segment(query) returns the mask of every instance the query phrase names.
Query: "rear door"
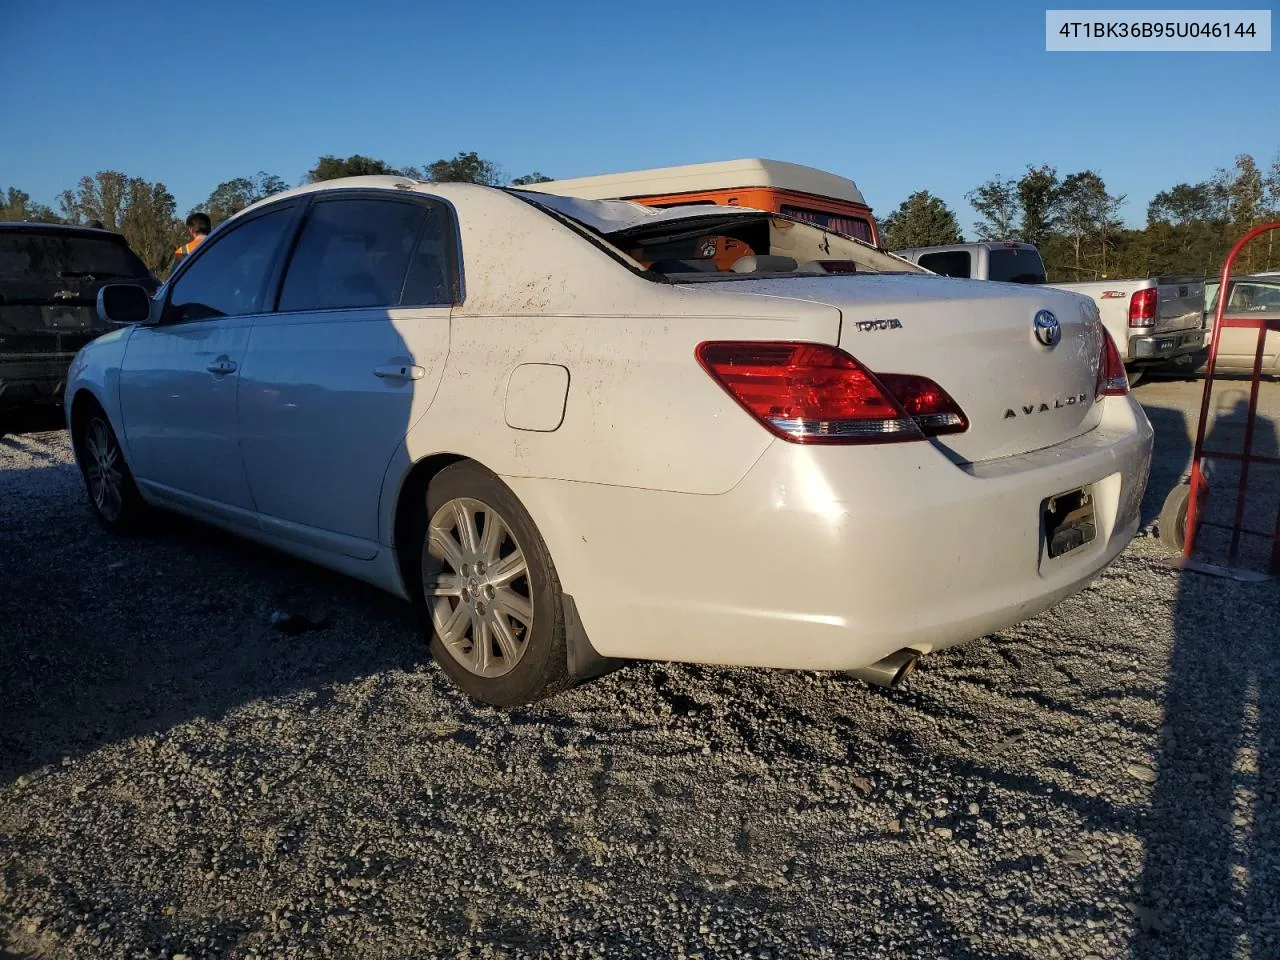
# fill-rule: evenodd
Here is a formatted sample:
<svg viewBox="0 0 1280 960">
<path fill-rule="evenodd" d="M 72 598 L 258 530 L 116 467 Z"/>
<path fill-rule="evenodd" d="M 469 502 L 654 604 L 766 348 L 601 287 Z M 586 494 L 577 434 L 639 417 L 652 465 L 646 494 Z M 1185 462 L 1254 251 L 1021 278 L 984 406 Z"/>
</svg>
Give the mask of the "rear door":
<svg viewBox="0 0 1280 960">
<path fill-rule="evenodd" d="M 121 364 L 119 393 L 130 464 L 139 481 L 151 485 L 157 493 L 191 507 L 224 515 L 253 510 L 253 503 L 240 456 L 237 405 L 243 363 L 255 320 L 268 308 L 267 300 L 294 226 L 299 203 L 292 201 L 276 204 L 235 223 L 206 241 L 170 284 L 159 324 L 137 326 L 130 335 Z"/>
<path fill-rule="evenodd" d="M 456 233 L 450 207 L 420 195 L 375 191 L 338 191 L 318 196 L 308 211 L 282 282 L 276 311 L 256 324 L 242 380 L 240 403 L 244 465 L 263 528 L 280 536 L 358 558 L 370 558 L 377 549 L 379 495 L 388 462 L 411 424 L 434 394 L 448 352 L 450 311 L 458 290 Z"/>
</svg>

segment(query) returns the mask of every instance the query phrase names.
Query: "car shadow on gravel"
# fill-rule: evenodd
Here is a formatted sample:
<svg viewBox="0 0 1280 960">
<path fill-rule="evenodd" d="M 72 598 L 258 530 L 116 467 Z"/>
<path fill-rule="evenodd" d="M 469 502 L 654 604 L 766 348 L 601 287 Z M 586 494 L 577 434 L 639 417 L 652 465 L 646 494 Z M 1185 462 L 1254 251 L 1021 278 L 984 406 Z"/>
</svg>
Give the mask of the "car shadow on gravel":
<svg viewBox="0 0 1280 960">
<path fill-rule="evenodd" d="M 0 438 L 38 432 L 55 431 L 65 429 L 65 416 L 62 406 L 45 405 L 0 411 Z"/>
<path fill-rule="evenodd" d="M 1146 855 L 1139 896 L 1141 928 L 1132 944 L 1135 960 L 1180 957 L 1260 959 L 1280 956 L 1280 656 L 1280 586 L 1277 582 L 1249 583 L 1185 571 L 1180 574 L 1153 801 L 1143 829 Z M 1238 443 L 1242 419 L 1239 409 L 1217 420 L 1206 441 L 1207 449 L 1230 449 Z M 1271 451 L 1276 448 L 1276 426 L 1261 416 L 1255 423 L 1256 448 Z M 1262 486 L 1273 519 L 1280 503 L 1275 487 Z"/>
<path fill-rule="evenodd" d="M 5 635 L 0 657 L 0 785 L 99 748 L 203 718 L 214 720 L 252 701 L 304 697 L 303 707 L 322 710 L 333 686 L 394 669 L 415 670 L 429 657 L 413 608 L 381 591 L 182 518 L 162 514 L 157 532 L 134 538 L 115 538 L 101 532 L 78 501 L 55 524 L 40 516 L 24 526 L 0 528 L 0 617 Z"/>
</svg>

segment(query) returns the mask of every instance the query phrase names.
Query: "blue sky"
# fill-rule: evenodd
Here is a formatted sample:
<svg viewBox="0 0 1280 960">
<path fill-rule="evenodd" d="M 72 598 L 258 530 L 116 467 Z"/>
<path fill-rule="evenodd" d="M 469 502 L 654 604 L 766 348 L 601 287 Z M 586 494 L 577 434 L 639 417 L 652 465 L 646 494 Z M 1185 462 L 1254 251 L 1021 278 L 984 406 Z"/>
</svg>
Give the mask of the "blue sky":
<svg viewBox="0 0 1280 960">
<path fill-rule="evenodd" d="M 5 138 L 0 143 L 0 187 L 16 185 L 47 204 L 84 174 L 109 167 L 167 184 L 184 214 L 223 180 L 265 169 L 295 184 L 321 154 L 361 153 L 407 165 L 473 149 L 515 175 L 535 170 L 562 177 L 756 155 L 807 164 L 854 178 L 881 217 L 916 189 L 929 188 L 971 222 L 964 192 L 995 174 L 1015 175 L 1029 164 L 1052 163 L 1061 173 L 1096 168 L 1113 191 L 1128 194 L 1125 217 L 1140 224 L 1152 194 L 1177 182 L 1201 180 L 1245 151 L 1267 166 L 1280 150 L 1280 53 L 1045 53 L 1044 5 L 1015 0 L 974 3 L 727 3 L 409 2 L 311 0 L 297 9 L 248 2 L 168 3 L 5 0 L 6 52 L 0 63 Z"/>
</svg>

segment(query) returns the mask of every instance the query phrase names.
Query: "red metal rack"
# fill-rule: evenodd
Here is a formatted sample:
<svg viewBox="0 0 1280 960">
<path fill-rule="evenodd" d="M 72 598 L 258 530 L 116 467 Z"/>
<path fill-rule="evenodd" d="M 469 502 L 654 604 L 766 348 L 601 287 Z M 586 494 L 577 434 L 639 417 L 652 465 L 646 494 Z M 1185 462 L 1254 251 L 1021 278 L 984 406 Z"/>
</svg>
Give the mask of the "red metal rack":
<svg viewBox="0 0 1280 960">
<path fill-rule="evenodd" d="M 1278 501 L 1274 530 L 1267 532 L 1247 528 L 1244 523 L 1246 498 L 1252 464 L 1280 465 L 1280 458 L 1254 452 L 1254 433 L 1265 339 L 1269 331 L 1280 334 L 1280 312 L 1249 316 L 1231 316 L 1226 313 L 1230 299 L 1233 266 L 1241 249 L 1260 235 L 1280 228 L 1279 221 L 1253 227 L 1234 245 L 1224 263 L 1215 313 L 1215 322 L 1207 361 L 1202 402 L 1194 447 L 1189 484 L 1181 486 L 1172 491 L 1162 516 L 1182 516 L 1180 500 L 1185 500 L 1185 514 L 1179 538 L 1183 543 L 1182 556 L 1176 565 L 1184 569 L 1248 580 L 1268 578 L 1265 574 L 1237 567 L 1242 536 L 1248 535 L 1271 540 L 1270 565 L 1272 575 L 1280 572 L 1280 505 Z M 1257 343 L 1249 392 L 1248 411 L 1241 453 L 1204 449 L 1220 335 L 1225 328 L 1242 328 L 1257 330 Z M 1203 465 L 1210 460 L 1239 462 L 1240 472 L 1231 524 L 1209 521 L 1202 516 L 1208 488 Z M 1227 567 L 1194 559 L 1193 554 L 1200 527 L 1214 527 L 1231 531 Z"/>
</svg>

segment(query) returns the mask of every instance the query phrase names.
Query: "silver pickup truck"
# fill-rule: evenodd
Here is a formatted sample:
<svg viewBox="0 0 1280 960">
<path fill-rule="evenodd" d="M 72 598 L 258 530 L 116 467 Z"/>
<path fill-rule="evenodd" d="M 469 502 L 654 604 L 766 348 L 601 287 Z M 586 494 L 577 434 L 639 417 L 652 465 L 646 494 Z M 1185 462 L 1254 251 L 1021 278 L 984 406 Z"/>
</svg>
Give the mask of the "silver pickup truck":
<svg viewBox="0 0 1280 960">
<path fill-rule="evenodd" d="M 1206 344 L 1209 332 L 1204 321 L 1205 288 L 1202 277 L 1161 277 L 1048 284 L 1042 258 L 1034 244 L 994 241 L 898 250 L 894 253 L 931 271 L 948 276 L 1045 285 L 1085 295 L 1097 304 L 1102 322 L 1114 338 L 1124 358 L 1131 383 L 1136 383 L 1148 367 L 1187 363 L 1192 368 Z"/>
</svg>

